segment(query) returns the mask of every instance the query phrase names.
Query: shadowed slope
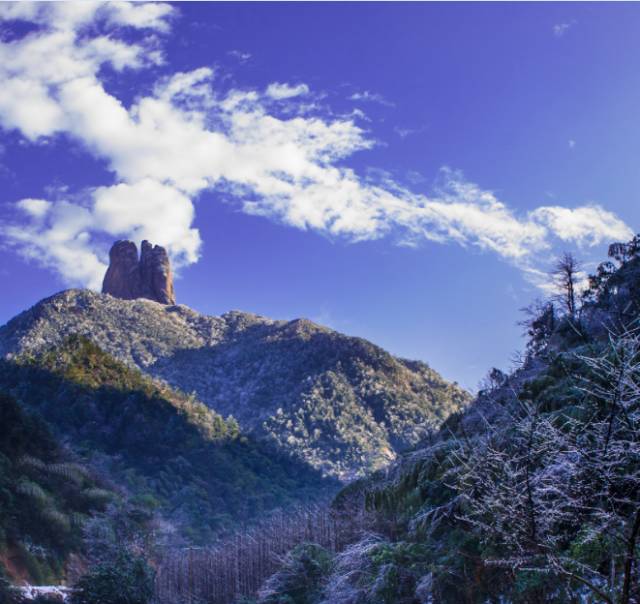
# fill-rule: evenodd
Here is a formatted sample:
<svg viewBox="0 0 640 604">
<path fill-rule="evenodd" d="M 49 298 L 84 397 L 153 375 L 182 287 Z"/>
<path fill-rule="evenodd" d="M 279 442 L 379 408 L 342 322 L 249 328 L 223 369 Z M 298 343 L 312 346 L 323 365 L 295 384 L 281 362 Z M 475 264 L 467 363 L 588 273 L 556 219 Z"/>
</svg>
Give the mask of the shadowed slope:
<svg viewBox="0 0 640 604">
<path fill-rule="evenodd" d="M 38 411 L 87 463 L 95 465 L 134 497 L 145 501 L 150 510 L 156 509 L 176 526 L 187 539 L 203 543 L 238 520 L 248 520 L 268 510 L 321 496 L 335 488 L 330 481 L 323 481 L 318 473 L 241 434 L 234 419 L 225 420 L 192 397 L 155 382 L 112 358 L 87 339 L 73 335 L 59 346 L 34 356 L 0 362 L 0 389 L 10 393 L 25 405 Z"/>
</svg>

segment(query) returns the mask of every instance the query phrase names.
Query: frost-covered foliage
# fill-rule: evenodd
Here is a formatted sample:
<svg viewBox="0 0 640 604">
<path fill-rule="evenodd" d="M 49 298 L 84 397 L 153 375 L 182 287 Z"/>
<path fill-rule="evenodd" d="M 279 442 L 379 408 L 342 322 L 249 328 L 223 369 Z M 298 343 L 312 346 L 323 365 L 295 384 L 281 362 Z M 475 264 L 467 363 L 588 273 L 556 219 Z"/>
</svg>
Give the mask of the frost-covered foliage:
<svg viewBox="0 0 640 604">
<path fill-rule="evenodd" d="M 571 280 L 574 271 L 566 271 L 561 305 L 553 300 L 534 306 L 526 324 L 530 342 L 520 364 L 509 375 L 493 369 L 475 401 L 462 412 L 450 415 L 441 428 L 386 472 L 380 472 L 363 483 L 369 509 L 376 511 L 383 538 L 364 538 L 339 555 L 325 581 L 324 593 L 315 604 L 376 602 L 375 585 L 389 585 L 386 565 L 374 566 L 371 553 L 381 546 L 386 550 L 414 547 L 409 557 L 391 567 L 402 573 L 406 593 L 391 590 L 391 602 L 447 604 L 571 604 L 578 603 L 639 604 L 640 596 L 640 238 L 610 247 L 611 261 L 600 266 L 588 289 L 579 300 Z"/>
<path fill-rule="evenodd" d="M 341 506 L 314 505 L 273 512 L 251 527 L 240 529 L 218 540 L 210 547 L 184 550 L 176 549 L 166 551 L 157 564 L 156 601 L 160 604 L 173 604 L 177 602 L 206 602 L 210 604 L 224 604 L 239 601 L 245 604 L 260 590 L 262 598 L 272 603 L 294 598 L 310 601 L 315 599 L 321 583 L 318 579 L 327 573 L 329 560 L 337 551 L 341 551 L 372 526 L 372 516 L 352 499 L 350 503 L 343 501 Z M 272 580 L 265 582 L 273 574 Z"/>
<path fill-rule="evenodd" d="M 321 604 L 414 604 L 416 600 L 416 589 L 421 573 L 416 568 L 416 563 L 421 557 L 420 546 L 406 543 L 391 543 L 378 535 L 367 535 L 359 542 L 349 547 L 336 558 L 333 570 L 322 593 Z"/>
<path fill-rule="evenodd" d="M 461 441 L 457 461 L 449 476 L 452 488 L 462 494 L 458 517 L 477 533 L 483 545 L 496 553 L 489 559 L 491 563 L 514 570 L 556 575 L 567 579 L 566 588 L 580 584 L 598 600 L 627 604 L 640 598 L 636 557 L 640 550 L 640 337 L 636 331 L 614 338 L 599 356 L 578 357 L 584 364 L 584 379 L 578 382 L 581 394 L 570 407 L 544 412 L 542 400 L 523 401 L 509 431 L 497 431 L 490 426 L 485 434 L 471 443 Z"/>
<path fill-rule="evenodd" d="M 282 561 L 280 570 L 270 577 L 260 589 L 256 604 L 417 604 L 429 579 L 424 567 L 425 553 L 420 545 L 404 542 L 392 542 L 378 534 L 365 532 L 361 538 L 338 553 L 330 552 L 313 544 L 305 544 L 294 549 Z"/>
<path fill-rule="evenodd" d="M 258 604 L 312 604 L 316 599 L 321 589 L 323 580 L 330 570 L 332 562 L 332 556 L 327 550 L 316 544 L 302 544 L 287 554 L 279 571 L 270 577 L 259 591 Z"/>
<path fill-rule="evenodd" d="M 184 306 L 164 306 L 148 300 L 122 300 L 88 291 L 68 290 L 43 301 L 0 328 L 0 357 L 32 354 L 60 343 L 73 334 L 84 335 L 117 359 L 186 392 L 194 392 L 197 398 L 224 416 L 234 415 L 243 430 L 247 430 L 305 461 L 329 476 L 348 479 L 388 465 L 399 451 L 418 442 L 428 427 L 435 427 L 469 401 L 468 393 L 446 381 L 424 363 L 400 360 L 364 340 L 343 335 L 305 320 L 277 321 L 235 311 L 219 317 L 204 316 Z"/>
</svg>

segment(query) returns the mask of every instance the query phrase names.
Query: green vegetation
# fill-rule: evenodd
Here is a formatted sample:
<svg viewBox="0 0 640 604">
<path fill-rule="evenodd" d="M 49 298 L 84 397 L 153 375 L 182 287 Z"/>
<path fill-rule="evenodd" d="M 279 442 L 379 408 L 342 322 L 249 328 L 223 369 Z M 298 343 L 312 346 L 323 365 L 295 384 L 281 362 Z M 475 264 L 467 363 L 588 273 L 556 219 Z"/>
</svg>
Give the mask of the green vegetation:
<svg viewBox="0 0 640 604">
<path fill-rule="evenodd" d="M 318 473 L 271 450 L 241 434 L 233 417 L 225 420 L 192 397 L 173 390 L 114 360 L 86 338 L 72 336 L 61 346 L 37 356 L 0 362 L 0 423 L 0 553 L 9 550 L 34 583 L 54 582 L 65 574 L 64 563 L 70 552 L 85 551 L 86 531 L 102 523 L 101 533 L 112 531 L 116 508 L 124 506 L 127 514 L 137 516 L 133 531 L 157 518 L 170 522 L 163 538 L 183 543 L 207 543 L 238 521 L 248 521 L 266 511 L 330 493 L 335 487 L 331 481 L 323 481 Z M 67 453 L 56 442 L 69 443 Z"/>
<path fill-rule="evenodd" d="M 76 583 L 74 592 L 71 597 L 71 604 L 146 604 L 152 599 L 154 588 L 154 575 L 153 571 L 144 558 L 123 550 L 114 561 L 99 564 L 93 568 Z"/>
<path fill-rule="evenodd" d="M 225 420 L 193 398 L 159 384 L 114 360 L 86 338 L 73 336 L 61 346 L 39 356 L 0 364 L 0 384 L 23 403 L 35 409 L 71 443 L 75 451 L 90 463 L 99 464 L 114 481 L 126 489 L 137 504 L 158 511 L 180 526 L 185 537 L 191 541 L 209 543 L 215 534 L 231 526 L 234 521 L 247 520 L 267 510 L 318 495 L 321 482 L 318 474 L 271 451 L 240 433 L 237 424 L 232 418 Z"/>
<path fill-rule="evenodd" d="M 89 469 L 75 460 L 58 444 L 43 421 L 32 413 L 26 413 L 12 397 L 0 393 L 0 551 L 8 551 L 17 565 L 25 569 L 32 580 L 41 583 L 52 581 L 63 573 L 63 564 L 68 554 L 80 547 L 82 540 L 82 525 L 87 518 L 103 509 L 115 494 L 99 483 Z"/>
</svg>

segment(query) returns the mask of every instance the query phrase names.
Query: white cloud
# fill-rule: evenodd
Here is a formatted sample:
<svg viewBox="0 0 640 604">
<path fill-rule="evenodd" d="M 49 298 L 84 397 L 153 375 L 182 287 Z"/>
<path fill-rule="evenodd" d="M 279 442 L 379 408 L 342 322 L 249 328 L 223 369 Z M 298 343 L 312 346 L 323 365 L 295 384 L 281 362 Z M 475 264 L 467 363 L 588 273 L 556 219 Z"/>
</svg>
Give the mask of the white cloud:
<svg viewBox="0 0 640 604">
<path fill-rule="evenodd" d="M 249 61 L 252 57 L 251 53 L 238 50 L 232 50 L 227 52 L 228 55 L 236 59 L 241 63 L 245 63 Z"/>
<path fill-rule="evenodd" d="M 73 0 L 66 2 L 12 2 L 0 3 L 0 20 L 23 20 L 42 25 L 52 25 L 59 30 L 74 31 L 82 26 L 95 21 L 101 21 L 114 26 L 127 26 L 139 29 L 148 29 L 163 32 L 169 32 L 169 20 L 175 13 L 174 9 L 169 3 L 155 2 L 128 2 L 117 0 L 107 3 L 94 0 Z"/>
<path fill-rule="evenodd" d="M 147 95 L 140 94 L 129 106 L 105 89 L 100 77 L 102 65 L 109 64 L 116 70 L 142 69 L 163 59 L 148 29 L 168 33 L 173 10 L 165 5 L 112 3 L 52 3 L 5 8 L 0 5 L 0 17 L 30 19 L 48 25 L 20 39 L 0 44 L 0 124 L 38 143 L 57 133 L 65 133 L 108 164 L 114 175 L 113 183 L 73 193 L 61 188 L 51 200 L 24 199 L 16 203 L 24 218 L 18 224 L 2 226 L 3 238 L 26 256 L 56 270 L 70 283 L 99 287 L 105 269 L 106 239 L 129 237 L 138 241 L 145 238 L 166 246 L 178 267 L 197 261 L 201 240 L 194 223 L 193 198 L 205 190 L 217 190 L 237 199 L 244 212 L 264 216 L 295 227 L 355 241 L 391 235 L 400 243 L 415 245 L 422 241 L 451 242 L 491 251 L 522 268 L 529 275 L 536 275 L 535 255 L 549 250 L 558 241 L 589 247 L 610 239 L 626 239 L 631 232 L 618 217 L 596 205 L 578 207 L 544 206 L 520 216 L 492 192 L 483 189 L 450 170 L 443 170 L 441 186 L 430 196 L 416 193 L 382 173 L 362 177 L 342 162 L 357 151 L 370 149 L 376 144 L 354 121 L 356 114 L 334 118 L 295 99 L 310 92 L 306 84 L 271 83 L 264 94 L 254 90 L 217 91 L 214 70 L 206 67 L 162 77 Z M 138 42 L 126 41 L 115 35 L 88 35 L 85 25 L 94 20 L 140 30 Z M 272 113 L 273 100 L 286 100 L 298 109 L 293 118 Z M 351 99 L 388 103 L 381 95 L 368 92 L 354 94 Z"/>
<path fill-rule="evenodd" d="M 564 36 L 569 30 L 571 28 L 575 25 L 575 21 L 573 20 L 569 22 L 564 22 L 553 25 L 552 29 L 554 36 L 559 38 Z"/>
<path fill-rule="evenodd" d="M 530 213 L 531 219 L 546 226 L 561 240 L 575 243 L 581 246 L 592 246 L 609 241 L 617 241 L 630 239 L 633 235 L 633 231 L 622 221 L 612 213 L 595 204 L 572 209 L 557 206 L 541 207 Z"/>
<path fill-rule="evenodd" d="M 98 228 L 115 237 L 128 236 L 139 242 L 147 239 L 170 249 L 179 266 L 197 261 L 200 244 L 200 236 L 196 229 L 191 228 L 194 217 L 194 209 L 191 200 L 171 186 L 167 186 L 150 179 L 145 179 L 132 184 L 122 183 L 108 187 L 101 187 L 95 190 L 91 212 L 94 228 Z"/>
<path fill-rule="evenodd" d="M 158 83 L 155 88 L 155 95 L 160 99 L 166 102 L 181 102 L 188 107 L 193 104 L 197 107 L 211 106 L 213 103 L 213 95 L 211 85 L 214 74 L 213 68 L 203 67 L 189 72 L 179 72 L 174 74 L 170 77 Z"/>
<path fill-rule="evenodd" d="M 170 28 L 168 19 L 173 16 L 174 10 L 170 4 L 165 3 L 112 1 L 108 3 L 107 11 L 108 15 L 107 20 L 114 25 L 121 25 L 130 26 L 139 29 L 151 29 L 163 32 L 168 32 Z"/>
<path fill-rule="evenodd" d="M 269 97 L 275 100 L 282 100 L 308 94 L 309 92 L 309 87 L 303 83 L 293 86 L 286 83 L 279 83 L 271 83 L 266 89 L 265 94 Z"/>
<path fill-rule="evenodd" d="M 52 205 L 49 201 L 41 199 L 26 198 L 19 201 L 16 205 L 24 212 L 33 218 L 40 219 L 44 217 L 49 211 Z"/>
<path fill-rule="evenodd" d="M 106 266 L 98 257 L 88 244 L 89 236 L 85 229 L 91 225 L 92 220 L 89 212 L 81 206 L 63 201 L 55 203 L 51 203 L 44 200 L 22 200 L 17 203 L 18 207 L 31 217 L 31 221 L 26 224 L 4 226 L 2 232 L 9 243 L 18 248 L 22 255 L 56 271 L 70 284 L 90 287 L 96 289 L 100 287 Z"/>
<path fill-rule="evenodd" d="M 349 100 L 356 101 L 360 101 L 376 103 L 385 106 L 390 107 L 394 107 L 396 104 L 386 99 L 383 95 L 366 90 L 365 91 L 353 93 L 349 98 Z"/>
<path fill-rule="evenodd" d="M 167 247 L 171 252 L 177 268 L 197 261 L 201 241 L 197 230 L 190 227 L 193 221 L 193 204 L 189 198 L 172 187 L 150 180 L 143 180 L 131 185 L 123 183 L 107 187 L 100 187 L 88 193 L 88 198 L 79 203 L 64 199 L 53 202 L 40 199 L 24 199 L 17 202 L 16 206 L 31 219 L 25 224 L 4 227 L 4 235 L 28 257 L 37 259 L 46 265 L 57 269 L 70 283 L 99 288 L 106 266 L 91 247 L 91 232 L 107 233 L 113 240 L 125 236 L 140 243 L 144 238 Z M 78 255 L 78 264 L 73 260 Z"/>
<path fill-rule="evenodd" d="M 0 114 L 5 127 L 19 129 L 27 138 L 34 140 L 41 136 L 53 134 L 59 127 L 63 120 L 63 114 L 58 104 L 53 100 L 49 96 L 47 87 L 40 82 L 20 77 L 3 79 L 0 88 Z"/>
</svg>

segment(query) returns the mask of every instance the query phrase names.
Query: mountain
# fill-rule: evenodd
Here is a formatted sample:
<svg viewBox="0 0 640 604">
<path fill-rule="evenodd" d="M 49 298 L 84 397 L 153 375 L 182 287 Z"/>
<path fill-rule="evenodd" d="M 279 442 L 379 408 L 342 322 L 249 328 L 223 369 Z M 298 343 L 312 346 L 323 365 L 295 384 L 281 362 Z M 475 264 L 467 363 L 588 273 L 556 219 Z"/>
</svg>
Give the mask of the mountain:
<svg viewBox="0 0 640 604">
<path fill-rule="evenodd" d="M 510 604 L 572 604 L 576 602 L 604 602 L 608 604 L 634 604 L 640 601 L 640 342 L 640 239 L 638 235 L 629 243 L 611 245 L 608 260 L 600 265 L 577 303 L 574 290 L 579 278 L 573 261 L 563 263 L 564 289 L 559 297 L 535 306 L 526 322 L 528 345 L 521 364 L 508 374 L 493 368 L 475 400 L 392 466 L 345 488 L 333 505 L 357 493 L 375 513 L 374 534 L 370 532 L 338 553 L 315 548 L 296 548 L 284 559 L 282 569 L 265 582 L 254 602 L 258 604 L 350 604 L 362 602 L 373 604 L 477 604 L 499 601 Z"/>
<path fill-rule="evenodd" d="M 400 359 L 361 338 L 349 337 L 306 320 L 278 321 L 235 310 L 218 317 L 203 315 L 183 305 L 167 305 L 145 299 L 126 300 L 85 290 L 67 290 L 44 300 L 0 328 L 0 357 L 10 360 L 38 354 L 61 345 L 72 335 L 85 336 L 114 359 L 193 396 L 224 417 L 232 415 L 244 431 L 322 472 L 326 476 L 346 480 L 386 466 L 400 451 L 419 442 L 427 427 L 439 426 L 451 413 L 461 410 L 471 397 L 461 388 L 446 381 L 425 363 Z"/>
<path fill-rule="evenodd" d="M 0 572 L 37 583 L 75 578 L 78 572 L 127 547 L 153 558 L 156 546 L 212 543 L 219 536 L 280 509 L 323 502 L 338 491 L 339 482 L 389 464 L 401 450 L 418 442 L 428 427 L 436 426 L 466 403 L 469 396 L 422 363 L 400 360 L 362 339 L 351 338 L 305 320 L 277 321 L 238 311 L 213 318 L 154 297 L 172 291 L 169 268 L 162 253 L 147 245 L 145 263 L 129 245 L 114 246 L 115 257 L 126 256 L 128 266 L 113 266 L 106 286 L 137 296 L 132 284 L 160 283 L 161 287 L 143 290 L 149 297 L 124 298 L 82 290 L 63 291 L 25 311 L 0 329 Z M 164 276 L 166 280 L 149 281 L 149 275 Z"/>
<path fill-rule="evenodd" d="M 240 522 L 251 520 L 271 510 L 321 498 L 335 491 L 335 485 L 308 466 L 268 447 L 243 433 L 233 419 L 225 419 L 192 397 L 159 383 L 114 359 L 91 341 L 81 336 L 71 336 L 57 346 L 32 356 L 0 361 L 0 393 L 20 403 L 25 410 L 38 416 L 54 437 L 82 463 L 118 491 L 121 499 L 163 520 L 175 535 L 174 541 L 208 543 L 216 535 Z M 48 460 L 51 456 L 44 447 L 42 452 Z"/>
</svg>

